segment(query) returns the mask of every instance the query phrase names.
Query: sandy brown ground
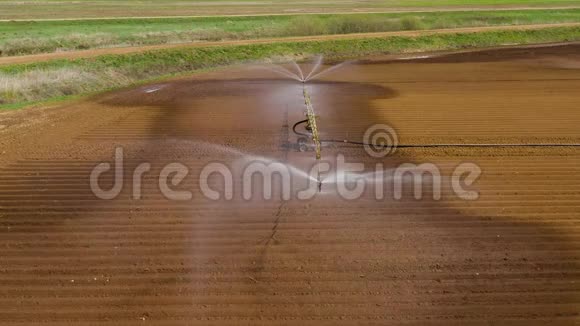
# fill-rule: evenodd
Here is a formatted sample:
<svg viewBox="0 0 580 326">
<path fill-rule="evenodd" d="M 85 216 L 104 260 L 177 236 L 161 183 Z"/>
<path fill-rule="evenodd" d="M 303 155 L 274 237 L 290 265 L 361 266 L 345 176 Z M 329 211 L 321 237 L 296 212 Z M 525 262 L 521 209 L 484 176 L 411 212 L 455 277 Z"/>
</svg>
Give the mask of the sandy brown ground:
<svg viewBox="0 0 580 326">
<path fill-rule="evenodd" d="M 526 325 L 535 324 L 570 325 L 579 322 L 580 292 L 579 262 L 580 153 L 578 148 L 406 149 L 383 160 L 372 159 L 359 147 L 337 145 L 323 148 L 323 159 L 333 160 L 339 152 L 350 162 L 363 162 L 368 172 L 379 162 L 388 170 L 404 162 L 435 162 L 447 177 L 454 166 L 465 160 L 479 164 L 484 173 L 471 189 L 481 192 L 477 202 L 456 199 L 444 177 L 442 200 L 414 200 L 409 193 L 397 201 L 387 189 L 383 200 L 374 200 L 373 184 L 358 201 L 338 198 L 328 178 L 321 192 L 310 200 L 241 200 L 238 183 L 233 201 L 212 201 L 200 195 L 199 174 L 206 162 L 222 162 L 236 171 L 250 160 L 262 157 L 306 170 L 313 161 L 313 152 L 296 152 L 291 124 L 303 118 L 302 85 L 263 71 L 242 67 L 117 92 L 67 106 L 0 114 L 0 143 L 3 150 L 0 173 L 0 321 L 4 324 L 51 324 L 259 325 L 274 324 L 319 325 L 354 324 L 377 325 Z M 349 64 L 309 84 L 322 137 L 359 140 L 366 127 L 379 121 L 396 127 L 401 143 L 436 142 L 580 142 L 578 46 L 570 46 L 449 56 L 423 60 L 397 61 L 378 59 Z M 88 175 L 97 162 L 111 162 L 115 147 L 125 148 L 124 192 L 115 200 L 97 200 L 89 189 Z M 194 191 L 194 198 L 186 201 L 169 201 L 160 193 L 157 182 L 160 168 L 167 162 L 180 162 L 190 167 L 190 174 L 177 189 Z M 150 162 L 153 170 L 146 175 L 141 201 L 132 199 L 132 170 L 140 162 Z M 210 184 L 220 190 L 222 181 L 215 177 Z"/>
<path fill-rule="evenodd" d="M 557 23 L 555 24 L 539 24 L 504 26 L 472 27 L 441 29 L 413 31 L 384 32 L 374 33 L 360 33 L 316 36 L 284 37 L 246 40 L 203 42 L 197 42 L 177 44 L 169 44 L 144 46 L 108 48 L 40 54 L 8 57 L 0 57 L 0 65 L 23 64 L 41 62 L 59 59 L 66 59 L 70 60 L 95 57 L 103 55 L 116 54 L 128 54 L 167 49 L 209 47 L 275 43 L 286 42 L 303 42 L 346 39 L 377 38 L 399 36 L 416 36 L 455 33 L 471 33 L 502 30 L 517 30 L 540 29 L 558 27 L 567 27 L 580 26 L 580 23 Z"/>
</svg>

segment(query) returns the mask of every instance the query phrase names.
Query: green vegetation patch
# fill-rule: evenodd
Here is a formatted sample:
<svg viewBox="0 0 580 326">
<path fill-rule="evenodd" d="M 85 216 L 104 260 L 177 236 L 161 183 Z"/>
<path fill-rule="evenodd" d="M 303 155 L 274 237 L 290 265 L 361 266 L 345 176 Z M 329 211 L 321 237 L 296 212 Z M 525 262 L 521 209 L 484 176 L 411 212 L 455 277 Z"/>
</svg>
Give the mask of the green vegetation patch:
<svg viewBox="0 0 580 326">
<path fill-rule="evenodd" d="M 360 1 L 356 0 L 326 1 L 313 0 L 305 1 L 265 0 L 222 0 L 200 1 L 166 0 L 75 0 L 2 0 L 0 4 L 0 19 L 45 19 L 91 17 L 89 18 L 115 17 L 192 16 L 230 15 L 241 14 L 277 14 L 293 12 L 325 12 L 329 13 L 363 11 L 386 11 L 391 9 L 418 8 L 442 9 L 451 7 L 456 8 L 465 8 L 506 7 L 515 8 L 569 6 L 578 6 L 578 0 L 425 0 L 370 0 Z"/>
<path fill-rule="evenodd" d="M 272 37 L 321 35 L 450 28 L 480 26 L 580 22 L 580 9 L 563 10 L 479 11 L 452 12 L 322 15 L 226 17 L 148 19 L 81 20 L 65 21 L 24 21 L 0 22 L 0 56 L 10 56 L 108 47 L 149 45 L 188 42 L 250 39 Z"/>
<path fill-rule="evenodd" d="M 133 84 L 140 81 L 237 63 L 259 62 L 279 57 L 290 57 L 303 58 L 319 54 L 332 59 L 339 59 L 371 54 L 413 52 L 462 49 L 495 46 L 505 44 L 526 44 L 552 42 L 580 41 L 580 27 L 559 27 L 546 29 L 513 31 L 494 31 L 475 33 L 464 33 L 442 34 L 414 37 L 396 37 L 363 39 L 276 43 L 200 48 L 182 48 L 121 55 L 107 55 L 94 58 L 80 59 L 70 61 L 62 60 L 0 67 L 0 102 L 2 106 L 37 102 L 62 97 L 90 93 Z"/>
</svg>

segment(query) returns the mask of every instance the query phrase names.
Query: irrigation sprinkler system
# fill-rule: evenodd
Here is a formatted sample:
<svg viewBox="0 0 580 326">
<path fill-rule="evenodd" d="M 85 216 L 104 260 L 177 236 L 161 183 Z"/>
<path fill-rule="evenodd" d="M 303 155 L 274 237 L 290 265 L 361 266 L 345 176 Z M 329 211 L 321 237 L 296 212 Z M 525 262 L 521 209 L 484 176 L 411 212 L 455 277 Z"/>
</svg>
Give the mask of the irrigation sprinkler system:
<svg viewBox="0 0 580 326">
<path fill-rule="evenodd" d="M 307 117 L 307 128 L 311 133 L 311 137 L 314 144 L 316 156 L 316 160 L 321 160 L 321 144 L 318 132 L 316 121 L 316 117 L 313 106 L 311 101 L 310 96 L 307 90 L 306 85 L 303 85 L 303 92 L 305 103 L 306 108 L 305 113 Z"/>
<path fill-rule="evenodd" d="M 295 61 L 290 62 L 296 71 L 295 73 L 279 65 L 270 65 L 265 67 L 266 69 L 294 79 L 302 83 L 306 119 L 301 121 L 293 126 L 293 130 L 296 134 L 301 136 L 297 142 L 297 146 L 300 151 L 306 151 L 309 147 L 306 143 L 309 138 L 314 143 L 315 157 L 318 163 L 321 159 L 321 142 L 318 134 L 318 130 L 316 122 L 316 116 L 306 84 L 309 80 L 335 69 L 348 62 L 344 62 L 340 64 L 319 72 L 323 62 L 322 56 L 318 56 L 315 61 L 314 65 L 308 74 L 306 76 L 301 68 Z M 297 131 L 296 128 L 300 123 L 306 123 L 306 130 L 310 133 L 302 133 Z M 318 189 L 320 193 L 322 185 L 319 169 L 317 175 Z"/>
<path fill-rule="evenodd" d="M 321 55 L 315 59 L 314 66 L 306 76 L 296 61 L 291 63 L 296 70 L 295 73 L 281 66 L 274 65 L 267 67 L 267 69 L 298 81 L 302 83 L 303 89 L 303 95 L 306 107 L 305 111 L 306 119 L 296 122 L 293 126 L 293 132 L 299 136 L 297 143 L 298 150 L 305 151 L 312 147 L 306 144 L 309 138 L 313 142 L 316 160 L 319 161 L 321 158 L 322 143 L 338 143 L 345 144 L 371 146 L 380 148 L 381 144 L 373 144 L 345 139 L 341 140 L 337 139 L 320 139 L 316 122 L 316 116 L 309 92 L 306 83 L 311 80 L 334 70 L 350 62 L 344 62 L 319 71 L 322 66 L 323 61 Z M 490 148 L 491 147 L 580 147 L 580 143 L 563 144 L 561 143 L 535 143 L 527 144 L 509 143 L 505 144 L 493 143 L 483 143 L 477 144 L 469 143 L 461 144 L 444 143 L 440 144 L 397 144 L 396 148 L 432 148 L 455 147 L 471 148 L 480 147 Z M 306 123 L 305 129 L 308 133 L 301 132 L 297 130 L 297 126 Z M 318 172 L 319 191 L 322 185 L 319 172 Z M 381 145 L 385 147 L 391 145 Z"/>
<path fill-rule="evenodd" d="M 312 103 L 306 86 L 303 81 L 303 94 L 306 108 L 305 113 L 307 117 L 307 128 L 311 133 L 311 138 L 314 144 L 315 150 L 315 155 L 317 163 L 321 160 L 321 145 L 318 133 L 318 130 L 316 122 L 316 117 Z M 319 193 L 322 189 L 322 182 L 320 174 L 320 170 L 318 168 L 317 175 L 317 183 Z M 319 167 L 318 163 L 316 167 Z"/>
</svg>

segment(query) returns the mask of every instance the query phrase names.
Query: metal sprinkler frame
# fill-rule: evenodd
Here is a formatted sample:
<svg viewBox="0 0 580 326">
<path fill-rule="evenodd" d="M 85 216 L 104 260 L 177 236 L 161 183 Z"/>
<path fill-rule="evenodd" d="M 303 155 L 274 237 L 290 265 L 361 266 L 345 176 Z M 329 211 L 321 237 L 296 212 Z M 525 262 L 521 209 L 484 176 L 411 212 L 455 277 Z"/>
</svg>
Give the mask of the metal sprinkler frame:
<svg viewBox="0 0 580 326">
<path fill-rule="evenodd" d="M 305 102 L 306 109 L 306 113 L 308 124 L 311 134 L 311 138 L 315 146 L 316 160 L 318 162 L 321 160 L 321 144 L 318 132 L 316 121 L 316 117 L 310 96 L 308 92 L 305 84 L 303 84 L 303 94 Z M 318 191 L 320 192 L 322 189 L 322 182 L 320 172 L 320 168 L 319 164 L 317 164 L 318 169 L 317 173 L 317 177 Z"/>
<path fill-rule="evenodd" d="M 310 128 L 312 141 L 314 142 L 316 155 L 316 159 L 319 160 L 321 159 L 321 144 L 316 123 L 316 117 L 310 96 L 307 90 L 306 85 L 303 85 L 303 94 L 305 102 L 306 110 L 305 112 L 308 120 L 308 124 Z"/>
</svg>

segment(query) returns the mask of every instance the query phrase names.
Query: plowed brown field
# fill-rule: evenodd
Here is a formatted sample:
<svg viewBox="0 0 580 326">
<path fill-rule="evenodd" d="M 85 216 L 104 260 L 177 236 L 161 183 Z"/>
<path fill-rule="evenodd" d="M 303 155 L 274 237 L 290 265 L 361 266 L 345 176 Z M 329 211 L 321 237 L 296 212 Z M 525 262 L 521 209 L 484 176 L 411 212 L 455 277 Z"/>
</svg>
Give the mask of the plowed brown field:
<svg viewBox="0 0 580 326">
<path fill-rule="evenodd" d="M 0 114 L 0 324 L 98 325 L 332 325 L 341 324 L 388 325 L 528 325 L 532 324 L 569 325 L 580 322 L 580 149 L 573 147 L 403 148 L 385 159 L 373 159 L 359 146 L 340 144 L 324 145 L 323 158 L 332 161 L 340 153 L 350 162 L 364 163 L 366 172 L 381 162 L 387 172 L 405 162 L 436 164 L 443 172 L 442 198 L 415 200 L 407 187 L 402 199 L 396 200 L 387 189 L 383 200 L 375 200 L 371 184 L 358 200 L 344 200 L 337 195 L 328 178 L 312 200 L 281 200 L 277 188 L 271 200 L 242 200 L 240 178 L 235 177 L 233 200 L 211 200 L 203 196 L 199 184 L 201 169 L 209 162 L 220 162 L 236 170 L 255 159 L 278 161 L 307 172 L 315 153 L 296 151 L 292 124 L 305 118 L 301 84 L 258 69 L 239 67 L 113 93 L 65 106 Z M 411 60 L 373 59 L 350 63 L 308 84 L 322 138 L 361 140 L 366 127 L 376 123 L 388 124 L 397 130 L 400 144 L 468 143 L 580 143 L 580 55 L 579 45 L 494 51 Z M 100 162 L 113 162 L 114 150 L 120 146 L 124 152 L 123 190 L 114 200 L 100 200 L 90 191 L 89 172 Z M 469 188 L 480 192 L 478 201 L 459 200 L 448 181 L 454 166 L 467 161 L 481 166 L 482 176 Z M 191 170 L 183 182 L 171 188 L 192 191 L 192 200 L 169 200 L 159 191 L 158 178 L 161 168 L 169 162 L 180 162 Z M 133 199 L 133 171 L 142 161 L 151 163 L 151 172 L 145 172 L 140 200 Z M 101 176 L 102 186 L 113 181 L 112 172 Z M 210 179 L 211 187 L 222 189 L 220 178 Z M 299 176 L 292 183 L 304 185 Z"/>
</svg>

